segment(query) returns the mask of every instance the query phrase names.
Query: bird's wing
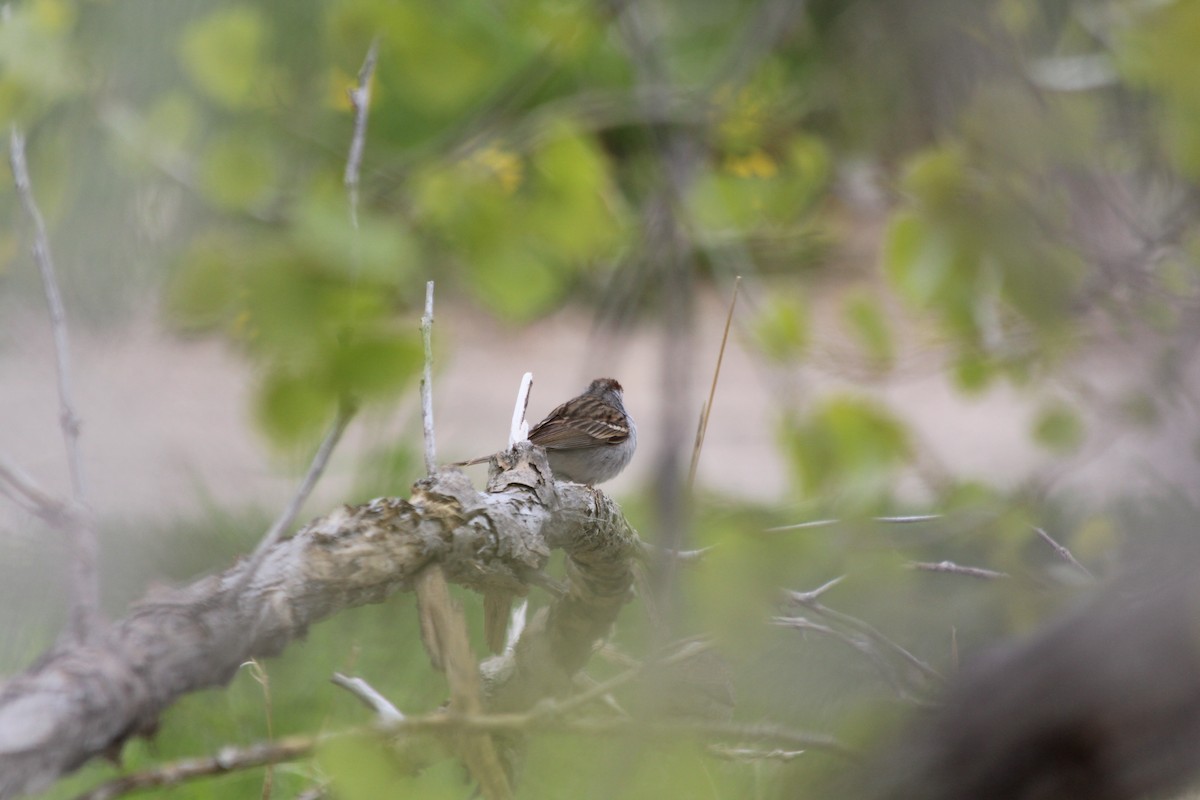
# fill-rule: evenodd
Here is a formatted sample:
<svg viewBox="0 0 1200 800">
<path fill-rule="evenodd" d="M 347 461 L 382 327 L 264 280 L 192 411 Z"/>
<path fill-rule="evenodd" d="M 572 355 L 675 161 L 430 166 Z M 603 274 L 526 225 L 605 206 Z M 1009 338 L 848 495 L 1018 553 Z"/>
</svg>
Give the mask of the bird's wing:
<svg viewBox="0 0 1200 800">
<path fill-rule="evenodd" d="M 629 429 L 625 425 L 589 418 L 579 418 L 560 415 L 556 411 L 532 429 L 528 435 L 530 441 L 548 449 L 571 449 L 609 444 L 619 444 L 629 438 Z"/>
</svg>

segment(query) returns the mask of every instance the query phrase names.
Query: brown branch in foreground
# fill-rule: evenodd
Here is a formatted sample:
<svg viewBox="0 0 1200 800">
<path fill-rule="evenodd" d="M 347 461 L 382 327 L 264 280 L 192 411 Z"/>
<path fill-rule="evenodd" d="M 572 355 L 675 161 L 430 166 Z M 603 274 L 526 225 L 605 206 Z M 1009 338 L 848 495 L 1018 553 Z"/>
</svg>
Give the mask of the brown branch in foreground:
<svg viewBox="0 0 1200 800">
<path fill-rule="evenodd" d="M 77 796 L 74 800 L 110 800 L 135 791 L 176 785 L 188 780 L 290 761 L 310 755 L 319 743 L 333 737 L 293 736 L 279 740 L 259 743 L 243 747 L 225 747 L 212 756 L 181 760 L 141 772 L 113 779 Z"/>
<path fill-rule="evenodd" d="M 433 563 L 416 575 L 415 586 L 425 643 L 445 671 L 451 694 L 449 708 L 452 713 L 475 716 L 484 712 L 479 671 L 471 646 L 465 618 L 461 608 L 452 600 L 441 564 Z M 508 778 L 493 741 L 487 734 L 464 735 L 458 743 L 460 752 L 473 778 L 479 783 L 481 792 L 489 800 L 502 800 L 513 797 Z"/>
<path fill-rule="evenodd" d="M 248 561 L 177 590 L 155 590 L 92 642 L 61 645 L 0 687 L 0 799 L 38 791 L 97 755 L 116 751 L 129 737 L 152 734 L 163 711 L 187 692 L 227 683 L 246 659 L 276 655 L 317 621 L 350 607 L 380 602 L 396 591 L 411 590 L 416 575 L 430 563 L 440 564 L 448 580 L 482 592 L 494 588 L 525 594 L 526 576 L 542 569 L 554 547 L 566 552 L 567 592 L 535 616 L 511 652 L 484 663 L 484 696 L 492 711 L 523 712 L 545 697 L 569 694 L 573 677 L 591 656 L 595 641 L 606 634 L 628 596 L 637 537 L 609 497 L 583 485 L 546 483 L 549 469 L 543 452 L 527 445 L 496 457 L 504 469 L 491 477 L 488 494 L 477 492 L 463 473 L 448 469 L 415 484 L 410 499 L 381 498 L 359 506 L 336 509 L 270 549 L 246 589 L 228 602 L 248 566 Z"/>
<path fill-rule="evenodd" d="M 33 255 L 41 277 L 53 334 L 60 416 L 72 489 L 72 498 L 79 511 L 64 520 L 64 528 L 70 538 L 70 574 L 69 589 L 70 617 L 69 630 L 75 639 L 83 641 L 100 632 L 100 592 L 98 570 L 98 541 L 91 515 L 87 510 L 86 490 L 79 443 L 80 420 L 74 406 L 67 323 L 45 222 L 34 196 L 26 162 L 25 137 L 15 125 L 11 128 L 9 160 L 18 197 L 33 226 Z"/>
</svg>

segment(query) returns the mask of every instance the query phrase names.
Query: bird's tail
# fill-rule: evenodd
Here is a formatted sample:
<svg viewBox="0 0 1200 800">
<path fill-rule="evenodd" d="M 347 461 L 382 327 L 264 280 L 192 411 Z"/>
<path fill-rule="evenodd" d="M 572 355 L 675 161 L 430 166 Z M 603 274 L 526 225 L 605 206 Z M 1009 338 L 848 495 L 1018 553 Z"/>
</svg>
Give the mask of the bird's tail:
<svg viewBox="0 0 1200 800">
<path fill-rule="evenodd" d="M 455 462 L 450 463 L 448 466 L 460 467 L 480 464 L 489 461 L 492 457 L 492 455 L 485 456 L 470 460 Z"/>
</svg>

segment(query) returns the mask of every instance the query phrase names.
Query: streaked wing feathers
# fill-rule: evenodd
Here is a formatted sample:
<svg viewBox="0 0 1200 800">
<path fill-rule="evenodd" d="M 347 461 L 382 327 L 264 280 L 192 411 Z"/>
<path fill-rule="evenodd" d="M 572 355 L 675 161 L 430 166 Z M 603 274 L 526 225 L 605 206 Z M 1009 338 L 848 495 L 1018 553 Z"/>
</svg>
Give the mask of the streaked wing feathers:
<svg viewBox="0 0 1200 800">
<path fill-rule="evenodd" d="M 530 431 L 529 439 L 534 443 L 549 449 L 570 449 L 603 445 L 617 445 L 629 438 L 629 428 L 618 422 L 611 422 L 593 418 L 583 418 L 560 416 L 557 412 L 553 414 Z"/>
</svg>

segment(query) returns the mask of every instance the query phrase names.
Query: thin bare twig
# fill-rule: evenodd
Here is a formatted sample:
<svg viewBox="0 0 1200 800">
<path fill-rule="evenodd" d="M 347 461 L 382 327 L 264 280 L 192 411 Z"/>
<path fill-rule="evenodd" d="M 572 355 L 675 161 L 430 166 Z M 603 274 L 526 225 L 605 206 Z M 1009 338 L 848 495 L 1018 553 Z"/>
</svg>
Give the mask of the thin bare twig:
<svg viewBox="0 0 1200 800">
<path fill-rule="evenodd" d="M 943 680 L 938 671 L 900 645 L 890 639 L 877 629 L 865 621 L 828 607 L 819 602 L 818 596 L 843 578 L 838 578 L 814 590 L 807 592 L 788 591 L 787 595 L 792 603 L 802 606 L 823 617 L 846 627 L 867 637 L 883 649 L 894 653 L 927 678 L 939 683 Z"/>
<path fill-rule="evenodd" d="M 649 542 L 639 541 L 638 548 L 638 555 L 643 561 L 652 562 L 669 559 L 685 564 L 699 563 L 714 549 L 715 545 L 697 549 L 678 551 L 660 547 Z"/>
<path fill-rule="evenodd" d="M 386 725 L 405 719 L 405 715 L 393 704 L 366 681 L 360 678 L 354 678 L 335 672 L 331 678 L 332 683 L 348 691 L 361 701 L 376 714 L 379 723 Z"/>
<path fill-rule="evenodd" d="M 184 781 L 295 760 L 311 754 L 320 743 L 328 740 L 332 736 L 294 736 L 271 742 L 262 742 L 244 747 L 227 747 L 208 757 L 186 759 L 162 765 L 146 771 L 123 776 L 106 782 L 76 797 L 75 800 L 110 800 L 132 792 L 152 788 L 176 785 Z"/>
<path fill-rule="evenodd" d="M 9 159 L 19 200 L 32 224 L 34 236 L 32 252 L 40 274 L 47 303 L 54 341 L 57 385 L 60 407 L 60 423 L 63 434 L 74 502 L 80 512 L 65 520 L 67 533 L 71 537 L 70 626 L 73 635 L 82 641 L 95 633 L 100 615 L 100 591 L 97 567 L 98 555 L 97 535 L 87 508 L 87 495 L 79 443 L 80 419 L 74 407 L 67 321 L 45 223 L 34 196 L 26 160 L 25 137 L 15 125 L 11 127 Z"/>
<path fill-rule="evenodd" d="M 1009 574 L 984 568 L 964 566 L 948 560 L 937 562 L 912 562 L 908 564 L 909 568 L 920 571 L 946 573 L 986 580 L 1006 579 L 1011 577 Z"/>
<path fill-rule="evenodd" d="M 730 303 L 721 343 L 708 398 L 702 410 L 690 464 L 687 484 L 689 492 L 693 489 L 699 461 L 706 434 L 724 354 L 731 326 L 741 280 L 741 275 L 735 277 L 734 288 Z"/>
<path fill-rule="evenodd" d="M 531 719 L 537 719 L 562 715 L 578 709 L 628 683 L 636 678 L 649 668 L 667 667 L 689 659 L 712 648 L 712 644 L 704 640 L 687 640 L 673 652 L 661 658 L 653 659 L 636 664 L 625 671 L 607 680 L 598 683 L 586 690 L 557 702 L 539 705 L 529 712 Z"/>
<path fill-rule="evenodd" d="M 923 514 L 921 515 L 902 515 L 873 517 L 870 521 L 891 524 L 911 524 L 925 522 L 944 518 L 943 514 Z M 809 521 L 768 528 L 763 532 L 782 532 L 829 526 L 841 524 L 843 520 L 832 518 Z"/>
<path fill-rule="evenodd" d="M 6 483 L 17 493 L 13 494 L 6 492 L 14 501 L 20 503 L 25 509 L 49 522 L 60 524 L 67 511 L 66 506 L 58 499 L 49 494 L 26 472 L 4 456 L 0 454 L 0 482 Z"/>
<path fill-rule="evenodd" d="M 432 366 L 433 358 L 431 337 L 433 321 L 434 281 L 427 281 L 424 312 L 421 321 L 421 329 L 424 352 L 424 362 L 421 383 L 421 400 L 425 463 L 427 474 L 432 475 L 437 468 L 432 396 Z"/>
<path fill-rule="evenodd" d="M 1095 581 L 1095 576 L 1086 567 L 1079 562 L 1067 548 L 1059 543 L 1054 539 L 1041 527 L 1033 526 L 1034 532 L 1044 541 L 1054 549 L 1058 556 L 1073 566 L 1090 581 Z"/>
<path fill-rule="evenodd" d="M 805 617 L 773 617 L 770 623 L 774 625 L 804 631 L 810 631 L 836 639 L 851 647 L 869 661 L 892 688 L 900 699 L 914 703 L 919 699 L 908 689 L 911 683 L 903 672 L 897 669 L 895 664 L 889 660 L 870 638 L 861 633 L 815 622 Z"/>
<path fill-rule="evenodd" d="M 357 86 L 347 90 L 350 103 L 355 115 L 354 129 L 344 174 L 344 183 L 348 192 L 352 225 L 357 230 L 359 226 L 358 221 L 359 189 L 361 163 L 365 146 L 365 137 L 370 104 L 371 82 L 376 66 L 378 50 L 378 36 L 371 43 L 357 78 Z"/>
<path fill-rule="evenodd" d="M 353 406 L 347 403 L 341 403 L 334 420 L 319 447 L 300 485 L 287 505 L 252 553 L 249 564 L 240 577 L 232 596 L 235 600 L 250 583 L 270 549 L 281 539 L 293 522 L 324 471 L 333 451 L 353 416 Z"/>
<path fill-rule="evenodd" d="M 78 444 L 80 420 L 74 408 L 67 323 L 44 219 L 34 197 L 26 161 L 24 136 L 17 127 L 13 126 L 10 137 L 10 163 L 20 201 L 34 228 L 33 254 L 39 270 L 51 320 L 56 356 L 56 374 L 60 407 L 60 420 L 65 442 L 74 499 L 82 504 L 86 499 L 85 485 Z"/>
<path fill-rule="evenodd" d="M 790 762 L 806 754 L 806 750 L 785 750 L 779 749 L 763 750 L 748 748 L 734 748 L 717 745 L 712 745 L 707 748 L 707 752 L 714 757 L 726 760 L 742 762 L 753 761 L 777 761 Z"/>
</svg>

